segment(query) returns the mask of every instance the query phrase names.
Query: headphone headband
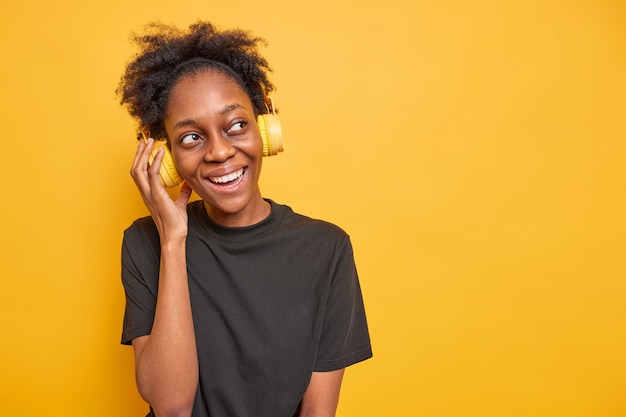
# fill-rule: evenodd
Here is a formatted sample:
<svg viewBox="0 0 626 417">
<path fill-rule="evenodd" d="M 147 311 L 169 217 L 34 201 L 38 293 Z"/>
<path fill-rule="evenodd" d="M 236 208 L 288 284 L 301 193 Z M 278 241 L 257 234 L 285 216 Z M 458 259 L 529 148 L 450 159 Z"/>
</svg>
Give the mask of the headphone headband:
<svg viewBox="0 0 626 417">
<path fill-rule="evenodd" d="M 264 99 L 264 104 L 267 110 L 268 110 L 268 114 L 276 115 L 276 110 L 274 106 L 272 98 L 268 96 L 265 96 Z"/>
</svg>

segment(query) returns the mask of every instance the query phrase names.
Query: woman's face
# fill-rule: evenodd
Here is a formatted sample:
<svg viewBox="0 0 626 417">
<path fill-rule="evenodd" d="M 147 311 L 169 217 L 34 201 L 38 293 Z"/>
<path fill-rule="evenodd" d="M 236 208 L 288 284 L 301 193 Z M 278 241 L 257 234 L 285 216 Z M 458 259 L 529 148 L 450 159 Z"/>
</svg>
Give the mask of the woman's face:
<svg viewBox="0 0 626 417">
<path fill-rule="evenodd" d="M 262 164 L 262 140 L 250 99 L 247 94 L 234 79 L 216 70 L 209 69 L 196 74 L 185 76 L 177 81 L 170 95 L 167 107 L 167 115 L 164 123 L 176 165 L 182 177 L 204 201 L 207 212 L 214 221 L 225 226 L 238 227 L 250 225 L 259 222 L 269 214 L 270 208 L 268 203 L 262 199 L 258 183 Z"/>
</svg>

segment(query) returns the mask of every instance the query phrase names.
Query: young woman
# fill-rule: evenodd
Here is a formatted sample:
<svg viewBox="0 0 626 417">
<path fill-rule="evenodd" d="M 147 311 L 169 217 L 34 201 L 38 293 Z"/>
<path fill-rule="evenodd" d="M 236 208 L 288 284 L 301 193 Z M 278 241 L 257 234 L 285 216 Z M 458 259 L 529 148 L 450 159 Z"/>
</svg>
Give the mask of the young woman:
<svg viewBox="0 0 626 417">
<path fill-rule="evenodd" d="M 150 406 L 150 416 L 256 417 L 335 416 L 344 368 L 372 356 L 362 298 L 349 237 L 337 226 L 294 213 L 289 207 L 263 198 L 259 186 L 264 143 L 257 117 L 268 112 L 267 96 L 274 89 L 266 74 L 271 70 L 256 48 L 263 41 L 241 30 L 218 30 L 209 23 L 198 22 L 185 31 L 160 24 L 149 24 L 145 33 L 134 38 L 141 50 L 127 67 L 118 89 L 120 100 L 150 139 L 140 141 L 130 172 L 151 215 L 134 222 L 124 233 L 122 256 L 122 278 L 127 298 L 121 343 L 133 345 L 138 390 Z M 158 174 L 167 149 L 155 149 L 155 138 L 164 138 L 183 183 L 177 198 L 171 199 Z M 202 200 L 188 202 L 193 189 Z"/>
</svg>

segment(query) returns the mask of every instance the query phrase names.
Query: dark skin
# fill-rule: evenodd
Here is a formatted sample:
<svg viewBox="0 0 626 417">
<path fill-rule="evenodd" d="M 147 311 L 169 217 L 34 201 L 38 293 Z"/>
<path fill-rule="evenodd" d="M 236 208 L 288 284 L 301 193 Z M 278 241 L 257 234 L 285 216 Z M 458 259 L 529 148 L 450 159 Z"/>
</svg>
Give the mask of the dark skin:
<svg viewBox="0 0 626 417">
<path fill-rule="evenodd" d="M 262 162 L 262 141 L 250 98 L 233 78 L 213 69 L 207 69 L 193 75 L 185 76 L 178 80 L 168 99 L 167 116 L 164 123 L 176 165 L 185 182 L 177 198 L 173 200 L 163 187 L 158 174 L 163 152 L 159 151 L 150 165 L 149 155 L 154 145 L 153 139 L 139 144 L 133 163 L 131 174 L 158 229 L 161 241 L 161 263 L 159 279 L 159 291 L 152 333 L 133 340 L 137 382 L 140 394 L 153 408 L 157 417 L 190 416 L 198 384 L 198 357 L 187 280 L 185 243 L 188 231 L 186 206 L 193 189 L 203 200 L 208 214 L 216 222 L 225 226 L 240 227 L 256 224 L 270 214 L 269 204 L 262 198 L 258 183 Z M 302 399 L 300 417 L 330 417 L 335 416 L 344 369 L 330 372 L 313 372 L 310 383 Z"/>
</svg>

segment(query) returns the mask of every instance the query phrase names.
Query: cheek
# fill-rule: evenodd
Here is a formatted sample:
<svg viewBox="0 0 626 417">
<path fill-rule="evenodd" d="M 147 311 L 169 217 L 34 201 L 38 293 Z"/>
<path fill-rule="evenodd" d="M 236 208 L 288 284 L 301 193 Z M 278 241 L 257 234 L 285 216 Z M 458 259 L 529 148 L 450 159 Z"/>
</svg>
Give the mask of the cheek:
<svg viewBox="0 0 626 417">
<path fill-rule="evenodd" d="M 254 137 L 254 138 L 250 146 L 250 152 L 255 155 L 259 155 L 262 156 L 263 152 L 263 141 L 260 132 Z"/>
<path fill-rule="evenodd" d="M 186 173 L 189 173 L 193 171 L 197 165 L 193 162 L 193 157 L 187 154 L 176 153 L 173 158 L 177 169 L 184 177 Z"/>
</svg>

